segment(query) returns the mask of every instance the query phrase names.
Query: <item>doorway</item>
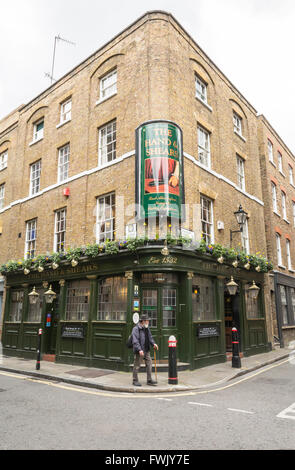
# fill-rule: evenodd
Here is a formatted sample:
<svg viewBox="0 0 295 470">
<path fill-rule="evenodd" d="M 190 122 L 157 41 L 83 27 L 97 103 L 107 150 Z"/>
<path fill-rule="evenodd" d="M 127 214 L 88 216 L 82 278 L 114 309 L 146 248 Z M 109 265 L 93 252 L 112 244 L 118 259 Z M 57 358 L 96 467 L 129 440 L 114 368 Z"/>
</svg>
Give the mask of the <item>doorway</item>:
<svg viewBox="0 0 295 470">
<path fill-rule="evenodd" d="M 141 287 L 141 309 L 143 314 L 147 314 L 150 319 L 150 329 L 156 343 L 159 347 L 158 355 L 159 359 L 164 361 L 168 360 L 168 340 L 171 335 L 177 336 L 178 330 L 178 290 L 176 286 L 163 285 L 159 286 L 149 286 Z"/>
<path fill-rule="evenodd" d="M 224 293 L 224 312 L 225 330 L 225 334 L 226 352 L 232 352 L 232 328 L 236 326 L 238 333 L 238 338 L 240 345 L 240 351 L 241 349 L 240 321 L 239 308 L 239 295 L 237 294 L 233 296 L 226 291 Z"/>
<path fill-rule="evenodd" d="M 51 286 L 53 290 L 56 294 L 56 296 L 52 303 L 53 304 L 46 304 L 45 319 L 45 339 L 44 352 L 47 354 L 55 354 L 56 352 L 57 329 L 59 317 L 59 284 L 55 284 Z"/>
</svg>

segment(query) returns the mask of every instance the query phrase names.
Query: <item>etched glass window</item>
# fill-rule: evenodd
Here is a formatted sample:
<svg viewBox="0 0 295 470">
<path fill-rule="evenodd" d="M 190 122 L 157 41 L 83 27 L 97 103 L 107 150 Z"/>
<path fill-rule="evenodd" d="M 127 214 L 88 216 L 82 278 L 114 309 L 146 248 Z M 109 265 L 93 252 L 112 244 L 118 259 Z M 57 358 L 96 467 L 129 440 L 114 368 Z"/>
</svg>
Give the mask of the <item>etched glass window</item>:
<svg viewBox="0 0 295 470">
<path fill-rule="evenodd" d="M 99 282 L 98 303 L 97 320 L 104 321 L 126 321 L 127 303 L 127 278 L 124 276 L 116 276 L 104 279 Z"/>
<path fill-rule="evenodd" d="M 193 321 L 201 321 L 216 320 L 215 297 L 215 287 L 213 279 L 209 277 L 201 276 L 194 276 L 192 284 L 192 297 L 193 317 Z"/>
<path fill-rule="evenodd" d="M 250 319 L 259 318 L 260 314 L 259 313 L 259 303 L 257 298 L 256 300 L 252 298 L 250 292 L 249 294 L 249 289 L 251 286 L 251 284 L 247 284 L 249 285 L 246 285 L 245 294 L 246 314 L 247 318 Z"/>
<path fill-rule="evenodd" d="M 287 295 L 287 290 L 286 286 L 281 285 L 279 286 L 280 290 L 281 303 L 282 315 L 282 321 L 283 325 L 287 325 L 288 323 L 288 314 Z"/>
<path fill-rule="evenodd" d="M 29 303 L 28 314 L 27 321 L 30 322 L 36 322 L 40 323 L 41 321 L 42 310 L 44 299 L 44 295 L 45 289 L 41 288 L 36 288 L 36 291 L 39 295 L 35 304 L 33 304 Z"/>
<path fill-rule="evenodd" d="M 21 290 L 12 290 L 11 294 L 11 298 L 10 311 L 8 321 L 13 322 L 20 322 L 22 318 L 23 302 L 23 298 L 24 292 Z"/>
<path fill-rule="evenodd" d="M 88 319 L 89 308 L 90 286 L 90 282 L 86 280 L 81 280 L 79 281 L 73 281 L 69 282 L 67 290 L 66 315 L 66 320 L 73 321 L 87 321 Z"/>
</svg>

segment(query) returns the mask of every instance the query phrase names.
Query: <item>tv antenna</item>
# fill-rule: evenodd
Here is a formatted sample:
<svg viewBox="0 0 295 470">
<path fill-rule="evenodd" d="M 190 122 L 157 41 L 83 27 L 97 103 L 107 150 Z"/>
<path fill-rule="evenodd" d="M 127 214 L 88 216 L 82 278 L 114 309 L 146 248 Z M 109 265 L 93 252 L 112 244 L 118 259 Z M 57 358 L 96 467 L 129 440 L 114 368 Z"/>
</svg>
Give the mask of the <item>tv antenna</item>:
<svg viewBox="0 0 295 470">
<path fill-rule="evenodd" d="M 56 45 L 58 41 L 62 41 L 75 46 L 76 44 L 73 42 L 63 38 L 62 38 L 59 33 L 58 36 L 55 36 L 54 43 L 53 57 L 52 64 L 51 74 L 47 72 L 45 75 L 46 77 L 51 79 L 51 83 L 52 85 L 53 81 L 56 81 L 53 74 L 54 74 L 55 57 L 56 53 Z"/>
</svg>

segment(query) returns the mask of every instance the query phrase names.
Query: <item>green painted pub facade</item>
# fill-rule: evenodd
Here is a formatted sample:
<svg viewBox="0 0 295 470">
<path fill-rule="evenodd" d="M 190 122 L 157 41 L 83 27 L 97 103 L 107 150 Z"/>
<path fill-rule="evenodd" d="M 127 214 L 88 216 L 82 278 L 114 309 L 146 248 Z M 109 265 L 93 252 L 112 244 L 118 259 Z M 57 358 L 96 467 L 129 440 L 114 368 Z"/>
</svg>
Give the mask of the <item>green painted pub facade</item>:
<svg viewBox="0 0 295 470">
<path fill-rule="evenodd" d="M 42 355 L 51 354 L 57 362 L 124 371 L 128 371 L 133 361 L 132 352 L 125 345 L 132 328 L 134 313 L 143 312 L 149 314 L 151 330 L 159 347 L 159 359 L 165 362 L 168 358 L 168 337 L 173 334 L 177 339 L 177 357 L 179 362 L 187 364 L 187 368 L 194 369 L 227 360 L 227 352 L 231 351 L 231 328 L 234 323 L 238 328 L 240 339 L 240 350 L 246 356 L 271 350 L 267 337 L 264 301 L 264 274 L 252 268 L 248 270 L 241 266 L 235 267 L 230 263 L 220 263 L 212 256 L 178 246 L 168 246 L 169 254 L 162 255 L 163 247 L 160 242 L 155 241 L 133 251 L 123 249 L 115 254 L 101 254 L 91 259 L 86 257 L 80 259 L 74 268 L 70 262 L 62 262 L 57 269 L 47 268 L 42 272 L 32 271 L 25 275 L 23 271 L 6 274 L 6 296 L 4 314 L 2 342 L 4 355 L 9 355 L 35 359 L 38 340 L 38 330 L 42 328 Z M 253 281 L 260 288 L 258 299 L 253 301 L 247 292 Z M 44 302 L 44 293 L 50 285 L 56 294 L 52 305 Z M 226 285 L 232 277 L 238 285 L 236 295 L 230 296 Z M 35 305 L 30 304 L 28 295 L 34 287 L 39 296 Z"/>
</svg>

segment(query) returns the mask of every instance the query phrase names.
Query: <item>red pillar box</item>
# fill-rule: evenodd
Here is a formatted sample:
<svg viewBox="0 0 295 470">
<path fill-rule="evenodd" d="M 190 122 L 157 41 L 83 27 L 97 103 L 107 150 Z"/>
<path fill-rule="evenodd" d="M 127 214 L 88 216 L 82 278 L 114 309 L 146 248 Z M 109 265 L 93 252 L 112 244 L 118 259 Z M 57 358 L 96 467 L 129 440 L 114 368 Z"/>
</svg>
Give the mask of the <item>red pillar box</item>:
<svg viewBox="0 0 295 470">
<path fill-rule="evenodd" d="M 238 333 L 237 328 L 233 327 L 232 330 L 232 367 L 237 368 L 241 368 L 241 361 L 239 353 L 239 348 Z"/>
<path fill-rule="evenodd" d="M 42 328 L 40 328 L 38 332 L 38 340 L 37 353 L 36 370 L 40 370 L 40 366 L 41 352 L 41 342 L 42 332 Z"/>
<path fill-rule="evenodd" d="M 177 369 L 176 349 L 177 345 L 177 341 L 175 337 L 174 336 L 170 336 L 168 341 L 169 357 L 168 384 L 178 384 Z"/>
</svg>

